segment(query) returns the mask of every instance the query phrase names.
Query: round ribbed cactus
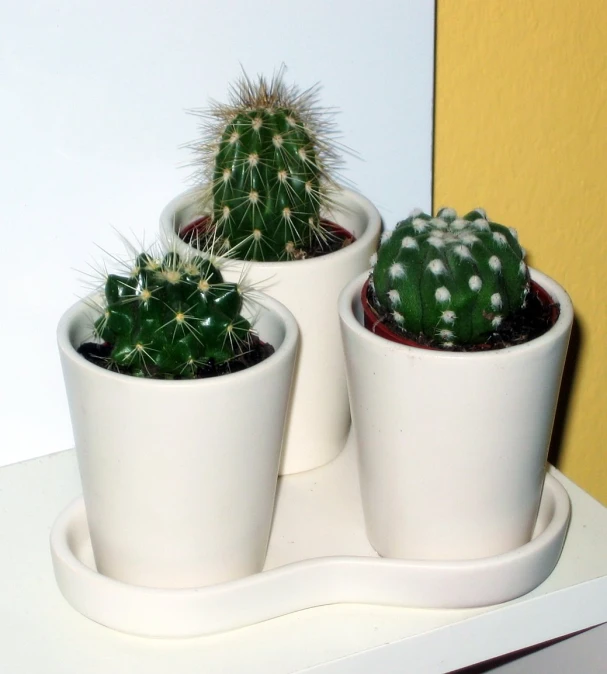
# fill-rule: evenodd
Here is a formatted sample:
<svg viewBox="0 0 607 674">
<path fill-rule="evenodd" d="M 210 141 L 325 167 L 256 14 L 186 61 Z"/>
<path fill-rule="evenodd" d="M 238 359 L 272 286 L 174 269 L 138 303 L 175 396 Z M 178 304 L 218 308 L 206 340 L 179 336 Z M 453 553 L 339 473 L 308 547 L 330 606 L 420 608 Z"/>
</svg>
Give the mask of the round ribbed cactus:
<svg viewBox="0 0 607 674">
<path fill-rule="evenodd" d="M 460 218 L 452 208 L 442 208 L 435 218 L 416 210 L 392 231 L 385 232 L 374 262 L 371 280 L 379 310 L 390 315 L 394 323 L 411 336 L 423 335 L 432 342 L 447 348 L 459 345 L 482 343 L 491 333 L 498 332 L 505 318 L 525 305 L 530 286 L 529 272 L 524 260 L 524 249 L 519 245 L 516 230 L 488 221 L 484 209 L 477 209 Z"/>
<path fill-rule="evenodd" d="M 296 259 L 303 256 L 318 239 L 321 243 L 333 235 L 321 222 L 321 209 L 330 203 L 330 189 L 335 185 L 332 175 L 338 164 L 336 145 L 332 140 L 333 126 L 329 112 L 317 106 L 318 85 L 301 93 L 297 87 L 284 84 L 282 68 L 269 83 L 262 75 L 254 83 L 245 74 L 231 90 L 229 104 L 213 103 L 208 111 L 201 111 L 203 141 L 192 145 L 200 165 L 199 175 L 203 188 L 203 204 L 212 203 L 212 214 L 209 229 L 226 252 L 240 259 L 270 261 Z"/>
<path fill-rule="evenodd" d="M 240 315 L 243 300 L 237 284 L 224 282 L 220 272 L 209 259 L 195 257 L 184 261 L 175 253 L 171 252 L 158 257 L 144 253 L 139 254 L 129 275 L 108 274 L 105 283 L 105 306 L 94 327 L 96 336 L 111 345 L 108 367 L 136 376 L 168 379 L 195 377 L 200 367 L 212 361 L 216 364 L 225 363 L 248 347 L 252 329 L 250 323 Z"/>
</svg>

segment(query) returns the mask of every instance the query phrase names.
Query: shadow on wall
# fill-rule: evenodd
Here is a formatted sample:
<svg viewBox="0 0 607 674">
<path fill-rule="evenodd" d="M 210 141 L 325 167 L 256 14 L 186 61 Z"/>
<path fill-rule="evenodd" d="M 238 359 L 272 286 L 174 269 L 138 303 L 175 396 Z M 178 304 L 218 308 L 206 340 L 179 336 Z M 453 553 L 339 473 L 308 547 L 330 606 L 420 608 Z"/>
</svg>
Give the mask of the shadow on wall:
<svg viewBox="0 0 607 674">
<path fill-rule="evenodd" d="M 569 406 L 572 398 L 575 385 L 577 366 L 583 346 L 584 338 L 583 330 L 578 319 L 574 317 L 568 351 L 564 369 L 559 399 L 558 401 L 554 425 L 548 456 L 548 460 L 553 466 L 559 467 L 559 461 L 563 447 Z"/>
</svg>

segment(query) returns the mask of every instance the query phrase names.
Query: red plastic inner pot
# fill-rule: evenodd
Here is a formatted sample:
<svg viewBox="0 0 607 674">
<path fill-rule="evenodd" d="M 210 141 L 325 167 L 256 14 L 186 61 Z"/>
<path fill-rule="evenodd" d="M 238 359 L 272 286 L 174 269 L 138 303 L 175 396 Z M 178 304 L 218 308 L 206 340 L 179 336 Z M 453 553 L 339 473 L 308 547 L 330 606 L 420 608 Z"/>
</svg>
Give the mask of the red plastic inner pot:
<svg viewBox="0 0 607 674">
<path fill-rule="evenodd" d="M 444 349 L 427 345 L 420 344 L 414 340 L 397 333 L 384 323 L 382 318 L 369 302 L 367 297 L 369 284 L 369 279 L 364 284 L 361 293 L 361 299 L 364 316 L 364 324 L 365 328 L 378 335 L 390 341 L 405 345 L 428 350 L 444 351 Z M 551 308 L 551 316 L 550 314 L 551 325 L 554 325 L 559 315 L 559 309 L 558 305 L 554 303 L 553 299 L 545 289 L 532 280 L 531 283 L 531 290 L 539 299 L 542 305 Z"/>
<path fill-rule="evenodd" d="M 204 215 L 187 224 L 179 233 L 179 237 L 184 241 L 189 242 L 197 237 L 205 234 L 210 222 L 210 215 Z M 335 223 L 323 219 L 321 222 L 323 227 L 335 233 L 338 237 L 346 245 L 356 240 L 352 233 Z M 327 254 L 332 251 L 326 251 Z"/>
</svg>

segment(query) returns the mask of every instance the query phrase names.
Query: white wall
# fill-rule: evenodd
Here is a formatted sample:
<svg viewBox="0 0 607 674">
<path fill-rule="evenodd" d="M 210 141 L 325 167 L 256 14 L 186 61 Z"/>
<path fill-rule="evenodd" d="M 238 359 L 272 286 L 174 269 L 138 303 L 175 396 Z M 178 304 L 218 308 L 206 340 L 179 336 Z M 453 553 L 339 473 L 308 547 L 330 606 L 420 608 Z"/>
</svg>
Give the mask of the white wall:
<svg viewBox="0 0 607 674">
<path fill-rule="evenodd" d="M 68 448 L 72 440 L 54 336 L 56 322 L 64 309 L 86 292 L 80 280 L 89 263 L 104 257 L 94 244 L 114 253 L 123 251 L 113 228 L 152 241 L 162 205 L 186 185 L 188 153 L 178 147 L 194 138 L 196 121 L 183 110 L 206 105 L 208 98 L 224 99 L 228 82 L 238 76 L 241 64 L 249 74 L 272 73 L 283 61 L 288 67 L 286 79 L 305 88 L 319 81 L 323 82 L 322 103 L 342 110 L 339 120 L 344 142 L 359 153 L 365 161 L 348 160 L 346 176 L 379 207 L 389 225 L 415 206 L 430 208 L 434 16 L 433 0 L 308 0 L 304 3 L 263 0 L 127 0 L 33 0 L 4 4 L 0 12 L 0 202 L 2 209 L 2 280 L 0 284 L 0 355 L 2 362 L 0 397 L 0 465 Z"/>
</svg>

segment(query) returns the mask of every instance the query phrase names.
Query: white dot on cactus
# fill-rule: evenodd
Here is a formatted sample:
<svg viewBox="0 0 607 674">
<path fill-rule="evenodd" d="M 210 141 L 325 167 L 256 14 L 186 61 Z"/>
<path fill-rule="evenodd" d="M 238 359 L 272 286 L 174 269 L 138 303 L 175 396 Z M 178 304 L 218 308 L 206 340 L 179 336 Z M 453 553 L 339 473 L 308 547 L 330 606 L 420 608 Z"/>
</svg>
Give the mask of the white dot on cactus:
<svg viewBox="0 0 607 674">
<path fill-rule="evenodd" d="M 293 127 L 297 126 L 297 122 L 296 121 L 293 117 L 289 115 L 285 119 L 289 126 Z"/>
<path fill-rule="evenodd" d="M 230 135 L 229 142 L 232 145 L 239 141 L 240 135 L 237 131 L 235 131 Z M 218 150 L 219 152 L 219 148 L 217 148 Z"/>
<path fill-rule="evenodd" d="M 430 236 L 427 240 L 427 242 L 431 245 L 436 248 L 443 248 L 445 245 L 443 239 L 435 236 Z"/>
<path fill-rule="evenodd" d="M 423 213 L 423 210 L 419 208 L 415 208 L 411 210 L 408 217 L 411 218 L 416 218 Z"/>
<path fill-rule="evenodd" d="M 397 289 L 392 289 L 388 291 L 388 297 L 390 302 L 392 306 L 399 306 L 400 304 L 400 295 Z"/>
<path fill-rule="evenodd" d="M 502 316 L 498 315 L 495 315 L 491 321 L 492 327 L 496 328 L 500 326 L 502 322 Z"/>
<path fill-rule="evenodd" d="M 493 239 L 499 246 L 503 246 L 507 245 L 507 238 L 502 233 L 498 232 L 493 232 Z"/>
<path fill-rule="evenodd" d="M 454 246 L 453 250 L 456 255 L 462 259 L 468 259 L 472 258 L 470 250 L 464 245 L 459 245 Z"/>
<path fill-rule="evenodd" d="M 418 244 L 416 240 L 412 237 L 407 236 L 402 239 L 401 243 L 401 247 L 403 248 L 410 249 L 416 249 L 418 248 Z"/>
<path fill-rule="evenodd" d="M 438 229 L 435 229 L 430 232 L 430 236 L 436 237 L 442 239 L 446 238 L 448 236 L 446 232 Z"/>
<path fill-rule="evenodd" d="M 385 230 L 381 235 L 380 239 L 380 243 L 382 244 L 386 242 L 392 237 L 393 231 L 394 230 Z"/>
<path fill-rule="evenodd" d="M 405 276 L 405 268 L 401 263 L 395 262 L 390 267 L 388 273 L 392 280 L 402 278 Z"/>
<path fill-rule="evenodd" d="M 197 287 L 200 292 L 205 293 L 210 289 L 210 285 L 207 279 L 201 279 L 197 285 Z"/>
<path fill-rule="evenodd" d="M 497 310 L 497 309 L 501 309 L 503 305 L 503 301 L 500 293 L 494 293 L 493 295 L 492 293 L 490 300 L 492 309 Z"/>
<path fill-rule="evenodd" d="M 174 285 L 179 283 L 181 281 L 182 277 L 181 273 L 177 270 L 170 269 L 166 269 L 159 273 L 169 283 Z"/>
<path fill-rule="evenodd" d="M 474 275 L 469 278 L 468 283 L 469 286 L 471 290 L 475 291 L 479 291 L 482 287 L 482 281 L 480 277 L 476 275 Z"/>
<path fill-rule="evenodd" d="M 518 233 L 516 229 L 511 227 L 509 227 L 509 230 L 514 239 L 518 241 Z"/>
<path fill-rule="evenodd" d="M 412 221 L 412 225 L 415 232 L 420 233 L 425 231 L 429 226 L 428 221 L 422 218 L 416 218 Z"/>
<path fill-rule="evenodd" d="M 454 334 L 451 330 L 447 329 L 440 329 L 439 334 L 440 338 L 444 340 L 450 340 L 453 338 Z"/>
<path fill-rule="evenodd" d="M 440 218 L 436 217 L 430 220 L 430 224 L 434 227 L 438 229 L 447 229 L 448 225 L 448 223 L 444 220 Z"/>
<path fill-rule="evenodd" d="M 230 207 L 226 205 L 225 205 L 222 210 L 222 216 L 224 219 L 228 219 L 230 216 Z"/>
<path fill-rule="evenodd" d="M 456 316 L 455 312 L 452 310 L 446 310 L 442 312 L 441 317 L 441 321 L 448 324 L 452 324 L 455 322 Z"/>
<path fill-rule="evenodd" d="M 185 314 L 182 312 L 176 312 L 175 315 L 175 321 L 178 323 L 183 323 L 185 320 Z"/>
<path fill-rule="evenodd" d="M 259 199 L 259 193 L 254 190 L 252 190 L 249 194 L 248 199 L 250 203 L 257 203 Z"/>
<path fill-rule="evenodd" d="M 274 146 L 278 148 L 282 146 L 283 144 L 283 137 L 279 134 L 275 134 L 272 139 Z"/>
<path fill-rule="evenodd" d="M 435 294 L 435 298 L 438 302 L 442 303 L 447 302 L 451 299 L 451 295 L 449 291 L 446 287 L 443 286 L 436 289 Z"/>
<path fill-rule="evenodd" d="M 438 275 L 445 272 L 446 270 L 445 266 L 442 260 L 438 259 L 434 259 L 428 263 L 427 267 L 434 275 Z"/>
<path fill-rule="evenodd" d="M 486 219 L 482 218 L 478 218 L 472 222 L 472 226 L 476 228 L 477 230 L 481 231 L 485 231 L 490 230 L 490 226 L 488 221 Z"/>
<path fill-rule="evenodd" d="M 377 252 L 376 252 L 374 253 L 373 253 L 369 260 L 369 263 L 371 267 L 375 267 L 375 266 L 377 262 Z"/>
<path fill-rule="evenodd" d="M 462 243 L 466 245 L 470 246 L 479 241 L 478 237 L 468 232 L 464 232 L 459 237 Z"/>
<path fill-rule="evenodd" d="M 450 348 L 454 346 L 453 342 L 449 341 L 444 341 L 441 346 L 444 348 Z"/>
<path fill-rule="evenodd" d="M 470 223 L 466 220 L 462 219 L 455 219 L 451 224 L 451 229 L 456 230 L 454 231 L 459 231 L 463 230 L 468 227 Z"/>
<path fill-rule="evenodd" d="M 290 255 L 292 255 L 295 251 L 295 246 L 294 242 L 290 241 L 285 244 L 285 252 Z"/>
<path fill-rule="evenodd" d="M 251 124 L 252 128 L 257 131 L 262 128 L 263 124 L 263 121 L 261 117 L 257 116 L 252 120 Z"/>
<path fill-rule="evenodd" d="M 311 181 L 307 181 L 305 184 L 305 189 L 306 193 L 311 194 L 313 191 L 313 186 Z"/>
<path fill-rule="evenodd" d="M 439 209 L 437 213 L 438 217 L 443 218 L 447 217 L 445 218 L 453 219 L 457 218 L 457 214 L 456 210 L 450 207 L 445 207 L 440 209 Z"/>
<path fill-rule="evenodd" d="M 522 257 L 525 257 L 526 255 L 526 250 L 525 248 L 521 246 L 520 249 Z"/>
<path fill-rule="evenodd" d="M 258 241 L 259 240 L 262 238 L 262 234 L 261 230 L 257 229 L 254 229 L 252 233 L 254 239 Z"/>
<path fill-rule="evenodd" d="M 307 156 L 307 154 L 306 149 L 302 147 L 303 148 L 299 148 L 297 152 L 301 159 L 306 160 Z"/>
<path fill-rule="evenodd" d="M 290 220 L 291 216 L 291 209 L 288 207 L 284 207 L 282 211 L 283 218 L 287 220 Z"/>
<path fill-rule="evenodd" d="M 150 290 L 146 288 L 143 288 L 140 293 L 139 296 L 139 300 L 143 302 L 149 301 L 152 298 L 152 294 Z"/>
<path fill-rule="evenodd" d="M 145 351 L 145 347 L 144 346 L 142 343 L 138 342 L 135 346 L 135 348 L 138 352 L 142 352 Z"/>
<path fill-rule="evenodd" d="M 522 275 L 526 275 L 527 271 L 527 266 L 525 262 L 523 261 L 521 261 L 519 265 L 519 273 Z"/>
<path fill-rule="evenodd" d="M 489 266 L 494 272 L 498 272 L 501 270 L 502 266 L 501 260 L 496 256 L 494 255 L 489 258 L 488 262 Z"/>
<path fill-rule="evenodd" d="M 255 165 L 256 167 L 259 162 L 259 155 L 256 153 L 251 153 L 248 157 L 247 159 L 249 166 L 254 167 Z"/>
<path fill-rule="evenodd" d="M 231 178 L 232 174 L 232 172 L 230 168 L 224 168 L 222 176 L 223 182 L 229 182 Z"/>
<path fill-rule="evenodd" d="M 404 324 L 404 316 L 400 313 L 397 311 L 392 311 L 391 315 L 393 319 L 397 324 L 402 325 Z"/>
</svg>

